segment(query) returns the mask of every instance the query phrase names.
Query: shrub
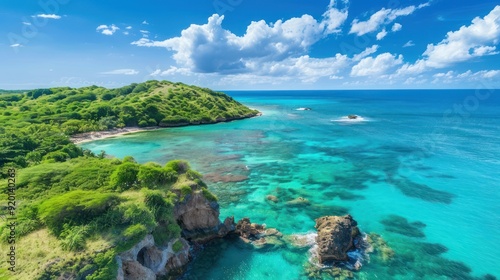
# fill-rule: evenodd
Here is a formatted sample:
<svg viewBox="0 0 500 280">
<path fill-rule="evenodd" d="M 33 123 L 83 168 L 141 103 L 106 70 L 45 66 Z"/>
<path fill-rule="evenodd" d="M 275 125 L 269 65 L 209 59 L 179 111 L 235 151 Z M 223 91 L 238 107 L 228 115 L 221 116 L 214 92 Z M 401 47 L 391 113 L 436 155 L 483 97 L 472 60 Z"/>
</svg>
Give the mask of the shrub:
<svg viewBox="0 0 500 280">
<path fill-rule="evenodd" d="M 172 246 L 173 251 L 176 253 L 180 251 L 183 247 L 183 245 L 181 241 L 180 240 L 176 240 L 174 244 Z"/>
<path fill-rule="evenodd" d="M 165 177 L 165 172 L 161 167 L 161 166 L 153 164 L 149 163 L 151 164 L 145 164 L 140 166 L 139 171 L 137 177 L 141 185 L 145 187 L 152 188 L 160 186 L 165 184 L 167 181 Z"/>
<path fill-rule="evenodd" d="M 121 237 L 122 237 L 117 247 L 117 251 L 122 252 L 128 250 L 143 239 L 147 234 L 148 232 L 147 228 L 144 225 L 140 224 L 133 224 L 125 229 Z"/>
<path fill-rule="evenodd" d="M 202 189 L 202 193 L 204 197 L 210 201 L 217 201 L 218 199 L 217 197 L 206 188 L 203 187 Z"/>
<path fill-rule="evenodd" d="M 137 176 L 139 171 L 139 167 L 137 164 L 130 162 L 126 162 L 124 158 L 124 163 L 118 166 L 116 170 L 111 174 L 110 181 L 110 185 L 115 189 L 122 191 L 127 190 L 135 186 L 137 182 Z"/>
<path fill-rule="evenodd" d="M 60 236 L 63 240 L 61 242 L 61 246 L 64 250 L 73 251 L 80 251 L 84 249 L 86 244 L 86 238 L 88 234 L 88 226 L 81 226 L 71 227 L 66 224 Z"/>
<path fill-rule="evenodd" d="M 148 230 L 152 230 L 156 225 L 155 219 L 153 213 L 146 208 L 142 205 L 133 204 L 132 202 L 128 204 L 120 205 L 119 207 L 119 211 L 122 212 L 123 218 L 123 223 L 130 224 L 141 224 L 148 228 Z"/>
<path fill-rule="evenodd" d="M 188 179 L 192 180 L 201 179 L 203 176 L 199 173 L 198 172 L 191 169 L 187 170 L 186 174 Z"/>
<path fill-rule="evenodd" d="M 118 270 L 118 265 L 115 258 L 116 254 L 113 250 L 111 250 L 104 253 L 100 253 L 95 256 L 94 261 L 98 268 L 95 272 L 90 275 L 86 277 L 86 280 L 99 280 L 116 279 Z"/>
<path fill-rule="evenodd" d="M 119 203 L 119 198 L 116 194 L 100 193 L 88 191 L 77 190 L 56 196 L 44 201 L 39 208 L 39 215 L 41 219 L 56 236 L 60 235 L 63 229 L 63 224 L 70 224 L 79 225 L 87 223 L 104 213 L 111 207 Z"/>
<path fill-rule="evenodd" d="M 42 159 L 50 162 L 63 162 L 70 158 L 70 156 L 66 153 L 62 151 L 56 151 L 46 154 Z"/>
<path fill-rule="evenodd" d="M 173 170 L 179 174 L 182 174 L 186 172 L 190 169 L 190 166 L 188 162 L 184 160 L 171 160 L 173 161 L 169 161 L 165 166 L 165 169 L 168 170 Z"/>
<path fill-rule="evenodd" d="M 191 194 L 193 192 L 192 188 L 188 185 L 184 185 L 180 187 L 181 195 L 184 196 Z"/>
</svg>

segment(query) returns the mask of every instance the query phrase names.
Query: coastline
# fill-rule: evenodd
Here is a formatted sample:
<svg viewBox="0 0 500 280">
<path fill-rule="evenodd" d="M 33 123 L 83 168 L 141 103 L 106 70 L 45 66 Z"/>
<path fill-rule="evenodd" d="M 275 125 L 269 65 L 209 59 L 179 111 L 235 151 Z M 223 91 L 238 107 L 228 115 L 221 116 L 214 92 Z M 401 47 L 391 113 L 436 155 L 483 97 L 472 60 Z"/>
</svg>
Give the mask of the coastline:
<svg viewBox="0 0 500 280">
<path fill-rule="evenodd" d="M 118 136 L 141 132 L 154 130 L 171 127 L 176 127 L 193 125 L 197 125 L 212 124 L 237 120 L 262 116 L 262 112 L 259 112 L 254 115 L 250 116 L 245 116 L 237 118 L 225 119 L 219 119 L 214 122 L 210 122 L 204 123 L 205 122 L 195 123 L 189 123 L 171 124 L 167 126 L 141 127 L 133 127 L 115 128 L 107 130 L 82 133 L 77 134 L 70 136 L 70 140 L 75 144 L 80 144 L 103 139 L 112 138 Z"/>
<path fill-rule="evenodd" d="M 116 128 L 108 130 L 82 133 L 77 134 L 70 136 L 70 140 L 75 144 L 80 144 L 93 141 L 129 134 L 146 131 L 156 130 L 162 127 L 146 127 L 142 128 L 138 127 L 126 127 L 124 128 Z"/>
</svg>

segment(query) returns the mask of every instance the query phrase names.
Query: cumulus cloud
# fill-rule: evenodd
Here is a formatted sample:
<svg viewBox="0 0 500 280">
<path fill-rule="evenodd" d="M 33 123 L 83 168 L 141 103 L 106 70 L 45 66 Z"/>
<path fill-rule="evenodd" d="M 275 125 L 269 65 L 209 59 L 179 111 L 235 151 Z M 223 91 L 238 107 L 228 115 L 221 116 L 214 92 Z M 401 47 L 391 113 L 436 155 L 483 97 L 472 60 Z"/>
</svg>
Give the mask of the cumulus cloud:
<svg viewBox="0 0 500 280">
<path fill-rule="evenodd" d="M 456 63 L 466 61 L 478 57 L 497 54 L 496 46 L 500 41 L 500 6 L 496 6 L 490 13 L 483 18 L 478 17 L 474 18 L 469 26 L 462 26 L 458 31 L 451 31 L 447 33 L 446 38 L 437 44 L 429 44 L 426 50 L 423 54 L 423 58 L 417 61 L 413 64 L 405 64 L 399 71 L 399 73 L 406 74 L 411 74 L 420 73 L 430 68 L 435 69 L 444 68 Z"/>
<path fill-rule="evenodd" d="M 54 14 L 38 14 L 31 17 L 41 18 L 50 19 L 54 19 L 56 20 L 61 19 L 61 16 Z"/>
<path fill-rule="evenodd" d="M 144 25 L 149 25 L 149 23 L 145 20 L 141 23 Z"/>
<path fill-rule="evenodd" d="M 194 72 L 203 73 L 244 73 L 252 70 L 253 65 L 263 65 L 267 62 L 280 62 L 293 57 L 302 59 L 312 45 L 329 34 L 339 32 L 341 25 L 345 22 L 348 13 L 347 8 L 337 9 L 335 4 L 332 0 L 319 21 L 309 15 L 268 23 L 263 20 L 251 22 L 243 36 L 238 36 L 222 27 L 224 17 L 216 14 L 211 16 L 206 24 L 201 25 L 193 24 L 181 32 L 181 36 L 161 41 L 155 41 L 143 38 L 131 43 L 134 45 L 148 47 L 164 47 L 175 52 L 173 58 L 180 67 L 189 69 Z"/>
<path fill-rule="evenodd" d="M 33 24 L 29 22 L 22 22 L 23 25 L 30 26 Z"/>
<path fill-rule="evenodd" d="M 16 44 L 11 44 L 10 47 L 15 48 L 23 47 L 23 45 L 18 43 L 14 43 Z"/>
<path fill-rule="evenodd" d="M 365 21 L 361 21 L 358 19 L 353 20 L 349 34 L 355 34 L 359 36 L 369 33 L 374 32 L 387 25 L 393 22 L 397 18 L 402 16 L 406 16 L 410 15 L 419 9 L 429 6 L 429 2 L 418 6 L 414 6 L 414 5 L 399 9 L 389 9 L 383 8 L 372 15 L 371 15 L 369 19 Z"/>
<path fill-rule="evenodd" d="M 116 31 L 120 29 L 120 28 L 113 24 L 109 25 L 99 25 L 96 29 L 96 31 L 109 36 L 113 35 Z"/>
<path fill-rule="evenodd" d="M 397 56 L 389 53 L 383 53 L 375 57 L 367 57 L 362 59 L 357 65 L 353 66 L 351 72 L 351 76 L 355 77 L 370 76 L 378 76 L 386 74 L 388 70 L 394 67 L 403 63 L 403 59 L 402 55 Z"/>
<path fill-rule="evenodd" d="M 402 29 L 402 25 L 398 23 L 395 23 L 392 27 L 392 29 L 391 27 L 392 32 L 396 32 L 401 30 Z"/>
<path fill-rule="evenodd" d="M 376 35 L 376 39 L 379 40 L 381 40 L 388 34 L 386 30 L 384 29 Z"/>
<path fill-rule="evenodd" d="M 140 72 L 134 69 L 117 69 L 115 70 L 105 72 L 101 72 L 101 74 L 108 75 L 136 75 Z"/>
</svg>

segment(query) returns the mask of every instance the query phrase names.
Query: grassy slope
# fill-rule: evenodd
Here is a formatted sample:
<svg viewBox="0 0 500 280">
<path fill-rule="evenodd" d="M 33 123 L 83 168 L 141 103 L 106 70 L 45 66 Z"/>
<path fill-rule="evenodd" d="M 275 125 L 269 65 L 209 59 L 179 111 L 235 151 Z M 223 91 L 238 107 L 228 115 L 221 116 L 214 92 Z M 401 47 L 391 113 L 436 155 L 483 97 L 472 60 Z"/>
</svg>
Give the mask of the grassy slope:
<svg viewBox="0 0 500 280">
<path fill-rule="evenodd" d="M 80 157 L 61 163 L 46 163 L 21 170 L 18 180 L 17 202 L 20 207 L 16 210 L 18 221 L 16 247 L 17 261 L 16 274 L 9 273 L 6 262 L 0 262 L 0 279 L 54 279 L 63 274 L 76 276 L 84 272 L 86 266 L 96 269 L 102 268 L 97 262 L 96 252 L 106 252 L 112 250 L 114 254 L 124 251 L 144 237 L 145 231 L 129 237 L 124 233 L 135 225 L 144 225 L 148 228 L 161 231 L 159 234 L 166 240 L 178 237 L 179 231 L 173 223 L 172 212 L 168 209 L 164 212 L 160 212 L 157 207 L 151 207 L 147 202 L 147 192 L 157 192 L 168 205 L 184 197 L 179 186 L 192 186 L 196 192 L 206 189 L 198 173 L 190 169 L 187 163 L 180 161 L 173 161 L 162 167 L 152 164 L 139 165 L 130 158 L 122 161 L 116 159 L 104 159 Z M 105 193 L 116 193 L 120 199 L 119 204 L 95 214 L 87 215 L 87 222 L 82 224 L 80 219 L 83 214 L 79 214 L 71 219 L 65 220 L 71 229 L 77 229 L 82 226 L 89 227 L 88 233 L 83 238 L 83 249 L 65 249 L 63 244 L 66 240 L 63 234 L 59 236 L 47 225 L 49 221 L 43 219 L 42 209 L 53 205 L 44 206 L 44 202 L 52 201 L 70 192 L 80 190 L 87 191 L 92 190 L 89 196 Z M 174 181 L 156 184 L 137 178 L 123 191 L 123 185 L 113 185 L 113 176 L 123 165 L 132 164 L 140 168 L 147 166 L 171 171 L 175 169 L 176 176 Z M 8 252 L 9 245 L 3 241 L 7 233 L 5 229 L 6 221 L 0 221 L 0 252 Z M 6 205 L 7 197 L 4 193 L 4 189 L 7 184 L 6 180 L 0 180 L 1 191 L 0 204 Z M 98 175 L 93 168 L 81 168 L 82 164 L 101 168 L 102 172 Z M 27 208 L 35 208 L 37 215 L 27 217 Z M 110 218 L 100 222 L 99 218 L 106 215 Z M 28 222 L 38 220 L 40 222 L 33 226 Z M 70 207 L 73 201 L 62 201 Z M 47 278 L 41 278 L 42 274 L 54 276 Z M 81 182 L 80 178 L 85 178 L 85 183 Z M 7 215 L 4 209 L 0 214 Z M 179 163 L 183 166 L 178 169 Z"/>
<path fill-rule="evenodd" d="M 189 165 L 182 161 L 173 161 L 162 167 L 154 163 L 138 164 L 131 158 L 121 160 L 100 158 L 87 151 L 83 151 L 69 141 L 68 135 L 76 133 L 128 126 L 167 126 L 215 122 L 252 116 L 259 113 L 242 105 L 226 95 L 202 88 L 164 81 L 151 81 L 116 89 L 107 89 L 94 86 L 79 89 L 61 88 L 35 90 L 20 94 L 8 93 L 0 95 L 0 169 L 2 173 L 0 179 L 0 216 L 7 215 L 6 175 L 9 168 L 17 168 L 16 212 L 17 220 L 16 237 L 17 273 L 13 275 L 9 272 L 5 261 L 0 261 L 0 279 L 56 279 L 61 276 L 72 277 L 79 275 L 91 275 L 86 279 L 107 279 L 116 273 L 116 264 L 112 261 L 114 255 L 128 248 L 153 230 L 154 239 L 162 244 L 180 235 L 180 230 L 172 215 L 172 205 L 193 191 L 202 192 L 209 200 L 216 200 L 201 180 L 201 175 L 189 169 Z M 6 221 L 0 220 L 0 252 L 8 252 Z"/>
<path fill-rule="evenodd" d="M 66 134 L 71 134 L 92 131 L 103 130 L 116 127 L 135 126 L 169 126 L 205 123 L 249 117 L 257 113 L 234 100 L 227 95 L 203 88 L 165 81 L 149 81 L 141 84 L 132 84 L 128 86 L 116 89 L 108 89 L 94 86 L 76 89 L 70 88 L 58 88 L 33 90 L 24 94 L 10 94 L 0 95 L 0 123 L 14 127 L 24 126 L 28 123 L 51 123 L 60 125 Z"/>
</svg>

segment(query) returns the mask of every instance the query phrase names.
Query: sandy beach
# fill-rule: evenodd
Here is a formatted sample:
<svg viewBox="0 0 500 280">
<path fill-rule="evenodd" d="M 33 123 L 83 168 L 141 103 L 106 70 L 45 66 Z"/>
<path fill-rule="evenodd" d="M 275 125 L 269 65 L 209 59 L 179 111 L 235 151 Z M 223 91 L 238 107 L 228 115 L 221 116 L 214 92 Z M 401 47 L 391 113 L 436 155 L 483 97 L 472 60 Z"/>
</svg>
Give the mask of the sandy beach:
<svg viewBox="0 0 500 280">
<path fill-rule="evenodd" d="M 161 127 L 149 127 L 145 128 L 135 127 L 127 127 L 125 128 L 118 128 L 104 131 L 90 132 L 72 135 L 70 139 L 73 143 L 78 144 L 108 138 L 110 138 L 122 135 L 134 133 L 159 129 Z"/>
</svg>

